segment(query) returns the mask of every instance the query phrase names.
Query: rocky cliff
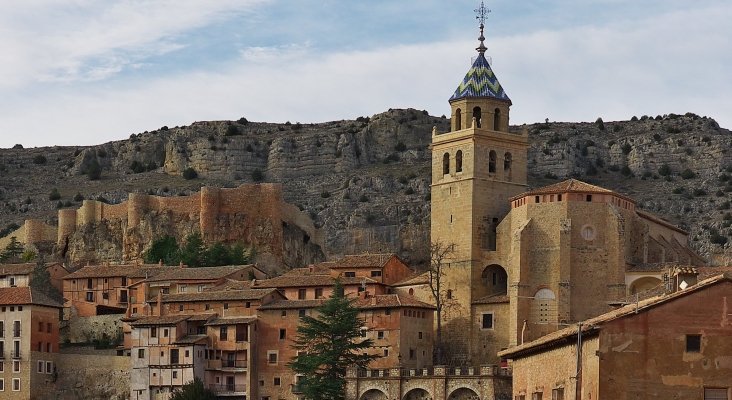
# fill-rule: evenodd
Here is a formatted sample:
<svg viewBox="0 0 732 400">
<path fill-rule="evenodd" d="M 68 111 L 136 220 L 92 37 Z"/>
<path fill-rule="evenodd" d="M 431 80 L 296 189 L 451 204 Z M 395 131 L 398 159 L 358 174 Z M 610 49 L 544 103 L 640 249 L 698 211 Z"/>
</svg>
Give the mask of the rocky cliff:
<svg viewBox="0 0 732 400">
<path fill-rule="evenodd" d="M 77 207 L 80 199 L 98 198 L 113 203 L 122 202 L 130 192 L 172 196 L 191 194 L 204 185 L 230 187 L 249 182 L 282 182 L 285 200 L 302 208 L 325 233 L 325 250 L 329 256 L 366 251 L 396 251 L 412 262 L 424 261 L 429 237 L 430 161 L 429 144 L 433 125 L 440 131 L 448 131 L 449 119 L 430 116 L 425 112 L 412 110 L 390 110 L 370 117 L 316 124 L 275 124 L 250 122 L 246 120 L 197 122 L 189 126 L 160 129 L 131 135 L 129 139 L 88 147 L 60 147 L 0 150 L 0 230 L 28 218 L 40 218 L 54 224 L 57 207 Z M 691 245 L 704 255 L 723 254 L 727 251 L 726 239 L 731 235 L 730 194 L 732 190 L 732 155 L 728 151 L 732 138 L 728 130 L 720 128 L 713 119 L 692 114 L 635 118 L 630 121 L 582 123 L 541 123 L 514 128 L 530 130 L 529 181 L 533 188 L 572 176 L 634 196 L 640 207 L 660 215 L 691 231 Z M 97 171 L 101 173 L 98 180 L 89 180 Z M 61 197 L 50 196 L 54 188 Z"/>
</svg>

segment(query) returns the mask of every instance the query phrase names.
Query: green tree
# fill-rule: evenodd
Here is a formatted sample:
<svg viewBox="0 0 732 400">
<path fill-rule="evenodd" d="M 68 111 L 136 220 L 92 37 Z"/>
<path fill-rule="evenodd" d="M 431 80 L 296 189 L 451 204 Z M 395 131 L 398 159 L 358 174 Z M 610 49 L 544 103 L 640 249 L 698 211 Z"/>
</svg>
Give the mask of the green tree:
<svg viewBox="0 0 732 400">
<path fill-rule="evenodd" d="M 51 282 L 51 277 L 44 259 L 43 255 L 39 254 L 36 259 L 36 263 L 30 277 L 30 285 L 33 289 L 38 291 L 57 301 L 62 302 L 63 297 L 56 287 L 53 286 Z"/>
<path fill-rule="evenodd" d="M 215 393 L 208 389 L 206 389 L 202 381 L 197 377 L 193 380 L 188 382 L 179 390 L 175 390 L 169 400 L 216 400 L 216 396 Z"/>
<path fill-rule="evenodd" d="M 89 180 L 98 180 L 101 178 L 101 174 L 102 170 L 100 165 L 96 158 L 92 158 L 91 161 L 86 170 L 86 174 L 87 174 Z"/>
<path fill-rule="evenodd" d="M 366 368 L 369 362 L 378 356 L 365 354 L 365 350 L 372 347 L 372 340 L 363 338 L 364 321 L 358 317 L 358 310 L 354 305 L 353 300 L 345 297 L 341 283 L 336 281 L 332 295 L 323 305 L 316 309 L 316 317 L 308 316 L 301 317 L 293 347 L 302 352 L 287 365 L 297 374 L 301 374 L 302 378 L 299 383 L 305 399 L 312 400 L 340 400 L 344 398 L 345 376 L 347 367 L 357 367 Z"/>
<path fill-rule="evenodd" d="M 153 264 L 162 261 L 163 264 L 168 265 L 174 265 L 180 263 L 179 247 L 174 237 L 170 236 L 165 236 L 155 240 L 149 249 L 145 252 L 144 257 L 145 262 Z"/>
<path fill-rule="evenodd" d="M 61 195 L 57 188 L 53 188 L 50 193 L 49 196 L 49 200 L 53 201 L 55 200 L 59 200 L 61 197 Z"/>
<path fill-rule="evenodd" d="M 5 248 L 0 254 L 0 262 L 17 261 L 23 253 L 24 249 L 23 245 L 19 242 L 15 236 L 12 236 L 8 244 Z"/>
<path fill-rule="evenodd" d="M 186 237 L 186 240 L 184 244 L 180 249 L 180 261 L 189 266 L 196 267 L 204 265 L 206 249 L 201 236 L 199 232 L 194 232 Z"/>
</svg>

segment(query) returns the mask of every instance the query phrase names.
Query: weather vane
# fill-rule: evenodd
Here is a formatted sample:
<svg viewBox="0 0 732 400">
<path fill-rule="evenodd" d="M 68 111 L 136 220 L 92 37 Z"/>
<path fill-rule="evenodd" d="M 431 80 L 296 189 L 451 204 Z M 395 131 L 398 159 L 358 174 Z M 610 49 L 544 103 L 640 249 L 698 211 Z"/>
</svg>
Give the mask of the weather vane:
<svg viewBox="0 0 732 400">
<path fill-rule="evenodd" d="M 474 10 L 476 14 L 476 18 L 480 23 L 480 34 L 479 38 L 480 44 L 476 49 L 480 54 L 484 54 L 487 49 L 484 44 L 485 37 L 484 36 L 484 26 L 486 15 L 492 11 L 486 8 L 483 1 L 481 1 L 480 6 Z"/>
</svg>

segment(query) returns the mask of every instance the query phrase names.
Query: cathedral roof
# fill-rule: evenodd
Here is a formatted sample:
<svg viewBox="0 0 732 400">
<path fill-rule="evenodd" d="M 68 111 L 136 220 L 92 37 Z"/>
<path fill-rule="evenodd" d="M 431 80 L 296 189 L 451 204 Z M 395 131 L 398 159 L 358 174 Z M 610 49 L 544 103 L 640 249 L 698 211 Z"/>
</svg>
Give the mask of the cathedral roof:
<svg viewBox="0 0 732 400">
<path fill-rule="evenodd" d="M 512 198 L 512 200 L 533 195 L 551 194 L 572 193 L 586 193 L 611 194 L 629 201 L 635 203 L 633 199 L 608 189 L 581 181 L 574 179 L 569 179 L 564 181 L 539 188 L 526 192 Z"/>
<path fill-rule="evenodd" d="M 511 102 L 497 78 L 484 54 L 481 51 L 462 81 L 449 100 L 450 102 L 465 98 L 492 98 L 504 101 Z"/>
</svg>

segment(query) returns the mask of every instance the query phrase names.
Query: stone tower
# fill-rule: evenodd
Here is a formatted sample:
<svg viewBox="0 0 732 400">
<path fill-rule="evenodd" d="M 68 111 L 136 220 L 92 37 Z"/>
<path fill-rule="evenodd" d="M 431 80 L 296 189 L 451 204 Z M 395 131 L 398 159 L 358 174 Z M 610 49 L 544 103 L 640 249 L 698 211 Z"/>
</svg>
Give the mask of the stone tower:
<svg viewBox="0 0 732 400">
<path fill-rule="evenodd" d="M 444 333 L 451 343 L 447 350 L 453 357 L 450 362 L 477 362 L 474 329 L 479 322 L 472 305 L 475 300 L 493 294 L 506 294 L 508 278 L 505 267 L 491 262 L 495 257 L 497 226 L 509 211 L 509 199 L 525 191 L 528 139 L 526 133 L 513 133 L 509 131 L 509 116 L 511 101 L 497 79 L 485 55 L 483 27 L 481 23 L 477 58 L 449 100 L 451 107 L 451 132 L 439 134 L 434 131 L 432 139 L 431 243 L 455 244 L 445 276 L 445 308 L 442 316 Z"/>
</svg>

